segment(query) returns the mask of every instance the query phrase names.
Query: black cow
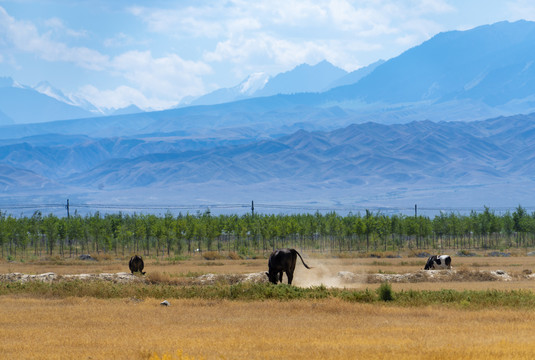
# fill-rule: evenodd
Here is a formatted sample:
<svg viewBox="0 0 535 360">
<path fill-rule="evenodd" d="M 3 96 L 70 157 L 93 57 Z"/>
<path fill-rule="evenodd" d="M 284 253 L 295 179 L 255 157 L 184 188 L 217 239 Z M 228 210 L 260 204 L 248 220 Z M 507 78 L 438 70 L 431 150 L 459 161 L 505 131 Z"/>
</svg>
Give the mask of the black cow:
<svg viewBox="0 0 535 360">
<path fill-rule="evenodd" d="M 288 284 L 292 284 L 293 275 L 296 264 L 297 255 L 300 258 L 303 264 L 307 269 L 311 269 L 303 260 L 300 254 L 294 249 L 280 249 L 273 251 L 269 258 L 268 264 L 269 270 L 266 274 L 268 278 L 271 283 L 276 284 L 279 280 L 282 284 L 283 272 L 286 272 L 288 279 Z"/>
<path fill-rule="evenodd" d="M 451 269 L 451 257 L 448 255 L 434 255 L 429 257 L 426 264 L 424 268 L 424 270 L 437 269 Z"/>
<path fill-rule="evenodd" d="M 142 271 L 144 267 L 144 263 L 142 258 L 140 256 L 136 255 L 132 257 L 129 262 L 129 269 L 131 270 L 132 274 L 135 272 L 139 272 L 144 275 L 146 273 Z"/>
</svg>

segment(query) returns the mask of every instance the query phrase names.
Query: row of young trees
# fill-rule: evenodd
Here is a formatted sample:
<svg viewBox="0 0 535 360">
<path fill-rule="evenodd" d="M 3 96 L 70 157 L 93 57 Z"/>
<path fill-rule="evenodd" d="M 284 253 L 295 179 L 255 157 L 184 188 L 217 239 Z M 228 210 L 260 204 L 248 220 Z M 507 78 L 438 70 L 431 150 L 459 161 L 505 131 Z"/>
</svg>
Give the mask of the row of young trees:
<svg viewBox="0 0 535 360">
<path fill-rule="evenodd" d="M 58 254 L 62 256 L 75 256 L 82 253 L 101 252 L 128 255 L 134 253 L 161 256 L 176 256 L 197 251 L 234 251 L 243 255 L 249 255 L 268 252 L 275 248 L 286 247 L 297 247 L 304 250 L 325 252 L 360 251 L 399 251 L 407 249 L 502 249 L 514 247 L 535 247 L 535 213 L 530 214 L 519 205 L 514 212 L 498 215 L 486 206 L 482 212 L 473 211 L 468 215 L 442 212 L 433 218 L 425 216 L 387 215 L 380 212 L 369 212 L 341 216 L 335 212 L 310 214 L 276 215 L 226 215 L 212 216 L 209 211 L 203 213 L 174 215 L 168 211 L 165 215 L 139 214 L 102 214 L 98 212 L 84 216 L 77 214 L 67 217 L 58 217 L 52 214 L 44 215 L 37 210 L 31 217 L 15 217 L 0 211 L 0 245 L 2 257 L 25 256 L 32 254 L 36 256 Z"/>
</svg>

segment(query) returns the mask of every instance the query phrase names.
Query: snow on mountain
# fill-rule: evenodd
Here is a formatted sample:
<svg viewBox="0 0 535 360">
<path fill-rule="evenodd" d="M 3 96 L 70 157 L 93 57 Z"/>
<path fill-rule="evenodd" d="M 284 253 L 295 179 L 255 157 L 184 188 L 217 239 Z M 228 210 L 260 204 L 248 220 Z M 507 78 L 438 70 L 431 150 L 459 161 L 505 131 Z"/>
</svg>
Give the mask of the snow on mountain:
<svg viewBox="0 0 535 360">
<path fill-rule="evenodd" d="M 320 92 L 329 89 L 331 84 L 348 74 L 347 72 L 333 65 L 326 61 L 323 61 L 315 65 L 302 64 L 289 71 L 271 77 L 267 74 L 261 72 L 252 74 L 246 79 L 236 86 L 229 88 L 219 89 L 196 99 L 189 104 L 193 105 L 209 105 L 235 101 L 247 98 L 270 96 L 280 94 L 286 94 Z"/>
<path fill-rule="evenodd" d="M 263 88 L 268 83 L 269 79 L 269 75 L 260 71 L 259 73 L 255 73 L 251 74 L 248 78 L 238 85 L 240 93 L 248 96 L 252 96 L 256 92 Z"/>
<path fill-rule="evenodd" d="M 59 101 L 61 101 L 70 105 L 77 105 L 73 103 L 63 94 L 63 92 L 62 91 L 53 87 L 52 86 L 48 81 L 42 81 L 32 88 L 39 92 L 43 94 L 53 98 Z"/>
<path fill-rule="evenodd" d="M 40 92 L 30 87 L 21 85 L 9 78 L 2 78 L 0 82 L 0 112 L 4 114 L 3 119 L 8 118 L 17 123 L 34 123 L 68 119 L 85 118 L 93 116 L 90 112 L 77 106 L 75 106 Z M 41 87 L 42 90 L 53 91 L 45 85 Z M 57 93 L 53 95 L 60 97 Z"/>
<path fill-rule="evenodd" d="M 207 105 L 218 104 L 235 101 L 253 96 L 254 93 L 263 88 L 270 78 L 266 73 L 258 72 L 260 73 L 253 73 L 236 86 L 229 88 L 225 88 L 219 89 L 205 95 L 199 97 L 190 102 L 189 105 Z"/>
<path fill-rule="evenodd" d="M 54 87 L 47 81 L 42 81 L 32 88 L 39 92 L 66 104 L 81 108 L 90 112 L 96 115 L 108 115 L 104 112 L 98 108 L 88 101 L 82 98 L 75 95 L 71 94 L 67 96 L 60 90 Z"/>
</svg>

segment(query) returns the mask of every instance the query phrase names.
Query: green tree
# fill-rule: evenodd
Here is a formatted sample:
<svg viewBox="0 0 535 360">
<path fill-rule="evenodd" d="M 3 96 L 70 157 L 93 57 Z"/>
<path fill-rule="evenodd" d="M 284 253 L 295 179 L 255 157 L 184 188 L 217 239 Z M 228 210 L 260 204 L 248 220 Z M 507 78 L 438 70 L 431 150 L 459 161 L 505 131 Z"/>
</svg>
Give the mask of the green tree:
<svg viewBox="0 0 535 360">
<path fill-rule="evenodd" d="M 53 214 L 50 214 L 43 219 L 43 225 L 46 237 L 46 243 L 47 253 L 52 256 L 58 232 L 57 224 L 58 220 Z"/>
</svg>

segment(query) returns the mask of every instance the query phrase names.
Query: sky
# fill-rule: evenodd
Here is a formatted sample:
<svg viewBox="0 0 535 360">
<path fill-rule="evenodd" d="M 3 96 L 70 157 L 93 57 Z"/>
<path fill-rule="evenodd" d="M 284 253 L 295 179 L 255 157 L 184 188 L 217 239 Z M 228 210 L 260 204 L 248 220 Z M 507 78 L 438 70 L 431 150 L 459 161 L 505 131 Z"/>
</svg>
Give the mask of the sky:
<svg viewBox="0 0 535 360">
<path fill-rule="evenodd" d="M 216 89 L 235 86 L 251 74 L 263 72 L 273 76 L 304 63 L 312 65 L 325 60 L 347 71 L 352 71 L 381 59 L 388 60 L 444 31 L 463 30 L 500 21 L 535 20 L 535 4 L 529 0 L 263 0 L 176 1 L 155 0 L 0 0 L 0 77 L 10 77 L 18 83 L 34 87 L 44 80 L 70 97 L 86 100 L 102 109 L 119 109 L 133 104 L 145 110 L 170 108 L 193 97 L 208 93 Z"/>
</svg>

